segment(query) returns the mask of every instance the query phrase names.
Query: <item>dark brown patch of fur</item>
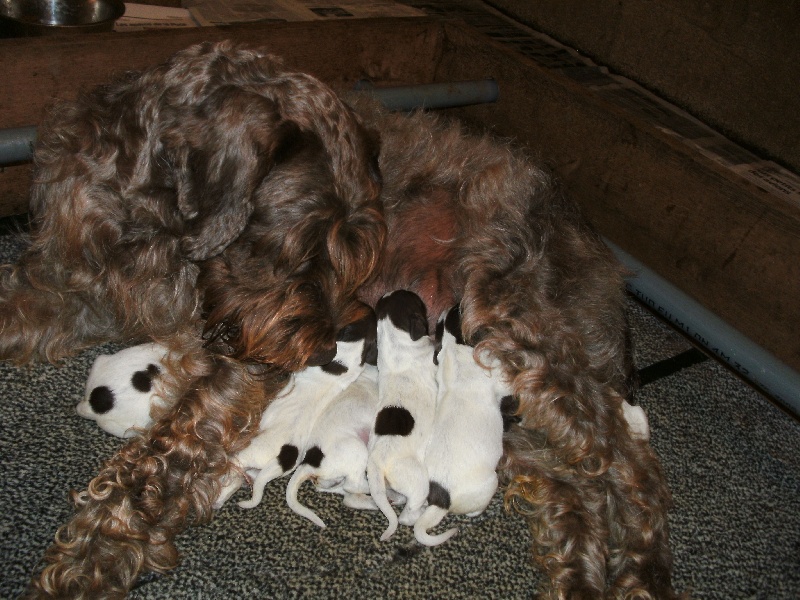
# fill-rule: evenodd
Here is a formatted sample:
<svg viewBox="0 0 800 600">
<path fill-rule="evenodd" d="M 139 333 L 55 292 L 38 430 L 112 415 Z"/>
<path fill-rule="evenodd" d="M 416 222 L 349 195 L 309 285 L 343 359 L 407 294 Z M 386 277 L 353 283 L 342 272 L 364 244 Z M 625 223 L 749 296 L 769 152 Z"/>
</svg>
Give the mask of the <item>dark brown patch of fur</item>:
<svg viewBox="0 0 800 600">
<path fill-rule="evenodd" d="M 286 472 L 293 468 L 297 463 L 299 455 L 299 451 L 296 446 L 289 444 L 284 444 L 281 448 L 277 457 L 279 465 L 284 472 Z"/>
<path fill-rule="evenodd" d="M 376 435 L 385 435 L 408 436 L 413 430 L 415 420 L 409 411 L 402 407 L 389 406 L 384 408 L 377 413 L 374 429 Z"/>
<path fill-rule="evenodd" d="M 314 446 L 306 451 L 303 461 L 303 464 L 307 464 L 315 468 L 319 468 L 324 457 L 323 451 L 317 446 Z"/>
<path fill-rule="evenodd" d="M 430 481 L 427 500 L 430 505 L 437 506 L 441 508 L 448 509 L 450 508 L 451 500 L 449 492 L 440 484 L 434 481 Z"/>
</svg>

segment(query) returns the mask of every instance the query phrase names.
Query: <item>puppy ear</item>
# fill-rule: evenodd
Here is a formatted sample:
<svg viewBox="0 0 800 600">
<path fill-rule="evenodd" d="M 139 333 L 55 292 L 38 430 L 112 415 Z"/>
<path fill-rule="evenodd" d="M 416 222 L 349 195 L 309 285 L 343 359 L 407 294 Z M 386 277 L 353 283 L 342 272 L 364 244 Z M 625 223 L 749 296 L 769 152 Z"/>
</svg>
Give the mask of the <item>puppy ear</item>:
<svg viewBox="0 0 800 600">
<path fill-rule="evenodd" d="M 308 367 L 329 365 L 328 364 L 334 360 L 337 354 L 337 348 L 335 344 L 331 347 L 325 347 L 317 349 L 308 359 L 306 363 Z"/>
<path fill-rule="evenodd" d="M 461 323 L 461 316 L 460 307 L 457 303 L 448 312 L 444 324 L 444 328 L 454 337 L 457 344 L 466 345 L 462 334 Z"/>
<path fill-rule="evenodd" d="M 413 341 L 417 341 L 428 334 L 428 325 L 424 314 L 416 313 L 417 312 L 409 314 L 408 325 L 408 331 L 409 335 Z"/>
<path fill-rule="evenodd" d="M 362 353 L 362 363 L 377 366 L 378 349 L 377 338 L 373 338 L 365 340 L 364 349 Z"/>
<path fill-rule="evenodd" d="M 295 124 L 281 118 L 274 102 L 259 95 L 231 86 L 222 86 L 197 107 L 177 135 L 179 146 L 176 150 L 178 173 L 176 182 L 178 207 L 187 226 L 181 241 L 182 252 L 191 260 L 202 261 L 219 254 L 243 232 L 254 209 L 253 195 L 271 167 L 280 148 L 300 130 Z"/>
</svg>

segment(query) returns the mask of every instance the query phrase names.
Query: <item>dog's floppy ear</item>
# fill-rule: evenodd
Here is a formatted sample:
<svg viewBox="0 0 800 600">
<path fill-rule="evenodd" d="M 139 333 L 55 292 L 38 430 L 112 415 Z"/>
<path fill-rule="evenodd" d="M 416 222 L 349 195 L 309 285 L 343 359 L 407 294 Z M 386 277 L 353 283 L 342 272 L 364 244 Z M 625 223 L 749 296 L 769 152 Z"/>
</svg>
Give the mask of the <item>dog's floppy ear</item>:
<svg viewBox="0 0 800 600">
<path fill-rule="evenodd" d="M 336 358 L 337 352 L 337 348 L 335 344 L 332 346 L 328 346 L 320 348 L 313 352 L 306 362 L 306 367 L 322 366 L 330 364 Z"/>
<path fill-rule="evenodd" d="M 409 314 L 408 323 L 408 331 L 409 335 L 413 341 L 417 341 L 428 334 L 428 325 L 424 313 L 416 312 Z"/>
<path fill-rule="evenodd" d="M 190 260 L 201 261 L 219 254 L 243 232 L 254 209 L 253 196 L 256 189 L 272 166 L 275 155 L 287 140 L 298 134 L 299 129 L 294 123 L 281 118 L 274 101 L 233 86 L 222 86 L 195 108 L 179 132 L 175 153 L 178 173 L 176 183 L 178 208 L 187 227 L 181 240 L 182 251 Z"/>
</svg>

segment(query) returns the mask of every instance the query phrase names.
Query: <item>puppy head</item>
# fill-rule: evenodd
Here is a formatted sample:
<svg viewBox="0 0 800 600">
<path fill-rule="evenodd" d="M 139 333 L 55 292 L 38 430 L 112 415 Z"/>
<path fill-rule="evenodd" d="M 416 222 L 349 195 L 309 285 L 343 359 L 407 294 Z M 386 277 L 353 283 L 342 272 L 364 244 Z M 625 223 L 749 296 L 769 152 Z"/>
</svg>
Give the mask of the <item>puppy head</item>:
<svg viewBox="0 0 800 600">
<path fill-rule="evenodd" d="M 361 361 L 361 365 L 368 364 L 373 366 L 377 366 L 377 318 L 375 313 L 369 306 L 363 305 L 364 316 L 341 329 L 337 337 L 337 348 L 339 343 L 360 343 L 362 346 Z"/>
<path fill-rule="evenodd" d="M 427 319 L 427 313 L 425 305 L 416 293 L 406 290 L 398 290 L 381 297 L 376 306 L 377 317 L 379 321 L 388 319 L 395 328 L 405 333 L 413 341 L 417 341 L 428 334 Z"/>
<path fill-rule="evenodd" d="M 364 304 L 363 309 L 364 315 L 340 330 L 336 339 L 336 354 L 334 359 L 320 368 L 324 371 L 333 374 L 340 375 L 348 372 L 352 375 L 361 372 L 366 364 L 377 365 L 377 323 L 374 311 Z"/>
<path fill-rule="evenodd" d="M 435 334 L 435 346 L 434 361 L 438 366 L 438 358 L 446 335 L 456 344 L 466 346 L 461 329 L 461 316 L 460 305 L 456 304 L 442 313 L 437 322 Z"/>
<path fill-rule="evenodd" d="M 201 262 L 198 286 L 203 293 L 207 340 L 229 356 L 295 370 L 310 364 L 324 364 L 334 348 L 336 333 L 352 314 L 357 289 L 371 276 L 382 253 L 386 229 L 378 196 L 381 183 L 377 165 L 378 141 L 328 87 L 306 74 L 289 72 L 271 56 L 224 45 L 206 45 L 186 54 L 203 74 L 203 85 L 197 85 L 192 108 L 172 130 L 169 146 L 181 173 L 177 178 L 179 208 L 187 224 L 181 247 L 188 258 Z"/>
</svg>

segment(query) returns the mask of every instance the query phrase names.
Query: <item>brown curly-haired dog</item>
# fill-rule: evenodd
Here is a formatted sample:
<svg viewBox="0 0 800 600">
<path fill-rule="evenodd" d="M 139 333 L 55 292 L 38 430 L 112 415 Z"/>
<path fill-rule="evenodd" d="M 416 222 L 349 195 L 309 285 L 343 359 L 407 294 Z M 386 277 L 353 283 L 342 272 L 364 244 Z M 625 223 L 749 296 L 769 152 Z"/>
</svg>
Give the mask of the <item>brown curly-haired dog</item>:
<svg viewBox="0 0 800 600">
<path fill-rule="evenodd" d="M 517 152 L 486 137 L 474 137 L 430 115 L 389 115 L 362 99 L 346 103 L 312 77 L 287 71 L 273 56 L 224 44 L 189 47 L 161 66 L 126 77 L 56 109 L 39 131 L 31 206 L 33 242 L 18 264 L 0 273 L 0 357 L 22 362 L 35 358 L 56 359 L 86 345 L 112 339 L 154 339 L 174 349 L 175 400 L 145 436 L 130 440 L 83 492 L 74 494 L 77 513 L 59 532 L 29 593 L 35 597 L 106 598 L 123 596 L 142 570 L 166 571 L 176 565 L 175 535 L 188 525 L 207 520 L 230 458 L 253 436 L 263 408 L 283 386 L 290 371 L 331 360 L 337 329 L 355 320 L 386 291 L 405 287 L 422 297 L 432 318 L 460 300 L 465 336 L 499 358 L 513 382 L 522 421 L 508 432 L 502 470 L 508 481 L 507 503 L 529 519 L 534 538 L 533 555 L 550 579 L 543 598 L 673 598 L 666 515 L 670 499 L 658 461 L 646 443 L 631 436 L 622 414 L 629 373 L 621 273 L 611 255 L 546 173 Z"/>
</svg>

